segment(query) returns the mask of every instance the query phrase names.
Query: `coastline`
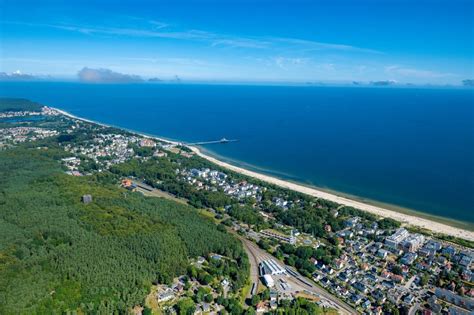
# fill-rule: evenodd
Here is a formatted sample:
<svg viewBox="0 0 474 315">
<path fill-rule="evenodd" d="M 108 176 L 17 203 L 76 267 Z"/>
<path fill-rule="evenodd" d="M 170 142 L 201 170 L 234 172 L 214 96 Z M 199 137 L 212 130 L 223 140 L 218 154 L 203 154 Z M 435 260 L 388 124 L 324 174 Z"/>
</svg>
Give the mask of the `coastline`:
<svg viewBox="0 0 474 315">
<path fill-rule="evenodd" d="M 402 224 L 414 226 L 435 232 L 465 239 L 470 241 L 474 241 L 474 232 L 470 231 L 416 215 L 392 210 L 379 206 L 341 196 L 312 187 L 307 186 L 260 173 L 227 163 L 202 152 L 197 146 L 190 146 L 180 142 L 162 138 L 127 129 L 122 127 L 110 125 L 79 117 L 57 108 L 51 107 L 51 108 L 68 117 L 107 127 L 114 127 L 132 132 L 148 138 L 152 138 L 164 142 L 177 145 L 186 145 L 197 155 L 216 165 L 241 174 L 247 176 L 281 187 L 309 195 L 318 198 L 324 199 L 344 205 L 356 208 L 385 218 L 390 218 L 402 222 Z"/>
<path fill-rule="evenodd" d="M 202 154 L 212 157 L 219 161 L 257 173 L 280 179 L 286 182 L 294 183 L 294 184 L 313 189 L 348 199 L 360 202 L 406 215 L 410 215 L 415 217 L 422 218 L 471 232 L 474 232 L 474 224 L 472 223 L 457 220 L 435 215 L 418 210 L 372 199 L 363 197 L 356 195 L 343 192 L 324 187 L 317 186 L 310 183 L 305 183 L 304 179 L 295 178 L 287 174 L 272 170 L 268 170 L 245 162 L 222 156 L 209 149 L 199 146 L 198 148 Z"/>
</svg>

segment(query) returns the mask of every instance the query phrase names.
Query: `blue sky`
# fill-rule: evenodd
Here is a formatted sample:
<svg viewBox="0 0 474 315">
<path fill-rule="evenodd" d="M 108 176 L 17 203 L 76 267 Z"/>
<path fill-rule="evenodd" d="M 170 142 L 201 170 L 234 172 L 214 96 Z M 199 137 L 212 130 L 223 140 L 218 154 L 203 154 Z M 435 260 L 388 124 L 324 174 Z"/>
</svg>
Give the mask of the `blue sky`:
<svg viewBox="0 0 474 315">
<path fill-rule="evenodd" d="M 74 78 L 83 67 L 111 69 L 116 72 L 167 79 L 177 75 L 184 80 L 270 82 L 339 82 L 392 80 L 403 83 L 428 84 L 460 84 L 461 80 L 474 78 L 474 1 L 439 0 L 391 0 L 275 1 L 224 1 L 99 1 L 40 1 L 0 0 L 1 11 L 0 26 L 0 72 L 19 71 L 36 75 L 50 75 L 56 78 Z"/>
</svg>

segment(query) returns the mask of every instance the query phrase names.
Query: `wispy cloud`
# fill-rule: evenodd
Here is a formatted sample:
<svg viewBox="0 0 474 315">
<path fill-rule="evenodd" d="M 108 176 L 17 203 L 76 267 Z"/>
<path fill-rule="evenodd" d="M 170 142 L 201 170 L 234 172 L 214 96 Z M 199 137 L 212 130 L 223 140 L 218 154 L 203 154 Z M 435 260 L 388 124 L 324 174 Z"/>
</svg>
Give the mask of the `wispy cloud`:
<svg viewBox="0 0 474 315">
<path fill-rule="evenodd" d="M 385 72 L 390 75 L 396 75 L 406 77 L 414 78 L 431 79 L 435 79 L 449 77 L 455 75 L 452 73 L 445 73 L 427 70 L 405 67 L 397 65 L 393 65 L 391 66 L 385 67 Z"/>
<path fill-rule="evenodd" d="M 124 58 L 119 58 L 119 60 L 144 62 L 155 64 L 170 64 L 174 65 L 195 66 L 209 66 L 210 64 L 209 62 L 199 59 L 194 58 L 164 57 L 128 57 Z"/>
<path fill-rule="evenodd" d="M 147 21 L 156 28 L 154 29 L 160 29 L 170 26 L 168 25 L 170 24 L 166 23 L 160 21 L 152 20 Z"/>
<path fill-rule="evenodd" d="M 212 46 L 224 46 L 233 47 L 262 49 L 270 47 L 271 43 L 266 41 L 247 38 L 239 37 L 241 38 L 217 38 L 212 40 Z"/>
<path fill-rule="evenodd" d="M 168 30 L 169 24 L 149 20 L 149 24 L 157 27 L 142 28 L 116 27 L 88 26 L 82 25 L 60 24 L 17 22 L 2 22 L 10 24 L 18 24 L 35 27 L 45 27 L 80 33 L 87 35 L 104 35 L 149 38 L 157 38 L 181 40 L 195 41 L 199 41 L 208 43 L 212 46 L 226 46 L 231 47 L 254 48 L 260 49 L 269 47 L 270 43 L 260 39 L 255 39 L 251 38 L 234 36 L 193 29 L 176 31 Z"/>
<path fill-rule="evenodd" d="M 224 34 L 208 31 L 195 29 L 179 30 L 172 30 L 171 24 L 153 20 L 148 20 L 145 27 L 122 27 L 96 26 L 47 23 L 42 24 L 23 22 L 12 22 L 4 21 L 3 23 L 17 24 L 26 25 L 34 27 L 45 27 L 80 33 L 87 35 L 102 35 L 170 39 L 207 42 L 212 47 L 223 46 L 237 48 L 268 49 L 277 50 L 281 49 L 297 51 L 302 53 L 323 50 L 353 52 L 366 53 L 380 53 L 379 51 L 350 45 L 335 43 L 328 43 L 296 38 L 253 36 L 244 36 Z"/>
<path fill-rule="evenodd" d="M 171 31 L 166 32 L 164 31 L 129 28 L 101 27 L 74 26 L 68 25 L 42 24 L 42 26 L 49 27 L 92 35 L 94 34 L 128 36 L 133 37 L 164 38 L 186 40 L 210 40 L 216 37 L 214 34 L 198 30 L 180 31 L 173 32 Z"/>
<path fill-rule="evenodd" d="M 348 51 L 366 53 L 376 54 L 380 54 L 381 52 L 376 50 L 358 47 L 356 46 L 341 44 L 320 42 L 316 41 L 294 38 L 284 38 L 278 37 L 273 39 L 272 37 L 273 41 L 287 44 L 302 48 L 308 51 L 330 50 L 339 51 Z"/>
</svg>

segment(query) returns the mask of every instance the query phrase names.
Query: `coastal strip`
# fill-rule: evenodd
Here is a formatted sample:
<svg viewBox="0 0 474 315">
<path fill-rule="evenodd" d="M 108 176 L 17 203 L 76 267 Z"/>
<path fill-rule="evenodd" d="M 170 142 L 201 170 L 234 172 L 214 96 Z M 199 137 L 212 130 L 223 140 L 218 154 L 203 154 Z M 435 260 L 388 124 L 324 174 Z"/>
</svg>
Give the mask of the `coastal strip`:
<svg viewBox="0 0 474 315">
<path fill-rule="evenodd" d="M 265 182 L 312 196 L 318 198 L 324 199 L 344 205 L 359 209 L 376 215 L 382 217 L 393 219 L 409 225 L 415 226 L 435 232 L 457 237 L 469 240 L 474 242 L 474 232 L 450 226 L 446 224 L 407 214 L 401 213 L 350 199 L 326 192 L 287 181 L 270 176 L 245 169 L 219 160 L 203 153 L 196 147 L 190 147 L 197 155 L 209 161 L 222 167 L 247 176 L 252 177 Z"/>
<path fill-rule="evenodd" d="M 314 188 L 305 186 L 253 171 L 227 163 L 205 154 L 195 146 L 190 146 L 183 143 L 144 134 L 134 131 L 130 131 L 145 137 L 152 138 L 164 142 L 177 145 L 183 145 L 188 147 L 197 155 L 219 166 L 227 169 L 277 186 L 295 191 L 315 197 L 331 201 L 343 205 L 359 209 L 381 217 L 394 219 L 406 225 L 418 227 L 434 232 L 465 239 L 470 241 L 474 241 L 474 232 L 451 226 L 446 224 L 404 213 L 398 212 L 358 201 L 343 197 Z M 108 127 L 114 127 L 126 130 L 125 128 L 117 127 L 78 117 L 60 109 L 54 108 L 60 113 L 68 117 Z"/>
</svg>

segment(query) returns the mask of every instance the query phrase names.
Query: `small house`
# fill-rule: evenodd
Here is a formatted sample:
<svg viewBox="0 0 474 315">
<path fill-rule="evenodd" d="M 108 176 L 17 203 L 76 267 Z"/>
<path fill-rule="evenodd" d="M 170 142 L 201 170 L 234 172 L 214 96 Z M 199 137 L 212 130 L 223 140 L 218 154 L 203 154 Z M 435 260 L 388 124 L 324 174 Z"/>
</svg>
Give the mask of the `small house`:
<svg viewBox="0 0 474 315">
<path fill-rule="evenodd" d="M 89 194 L 85 194 L 87 195 L 83 195 L 81 198 L 81 201 L 85 204 L 87 204 L 91 202 L 92 202 L 92 196 Z"/>
</svg>

